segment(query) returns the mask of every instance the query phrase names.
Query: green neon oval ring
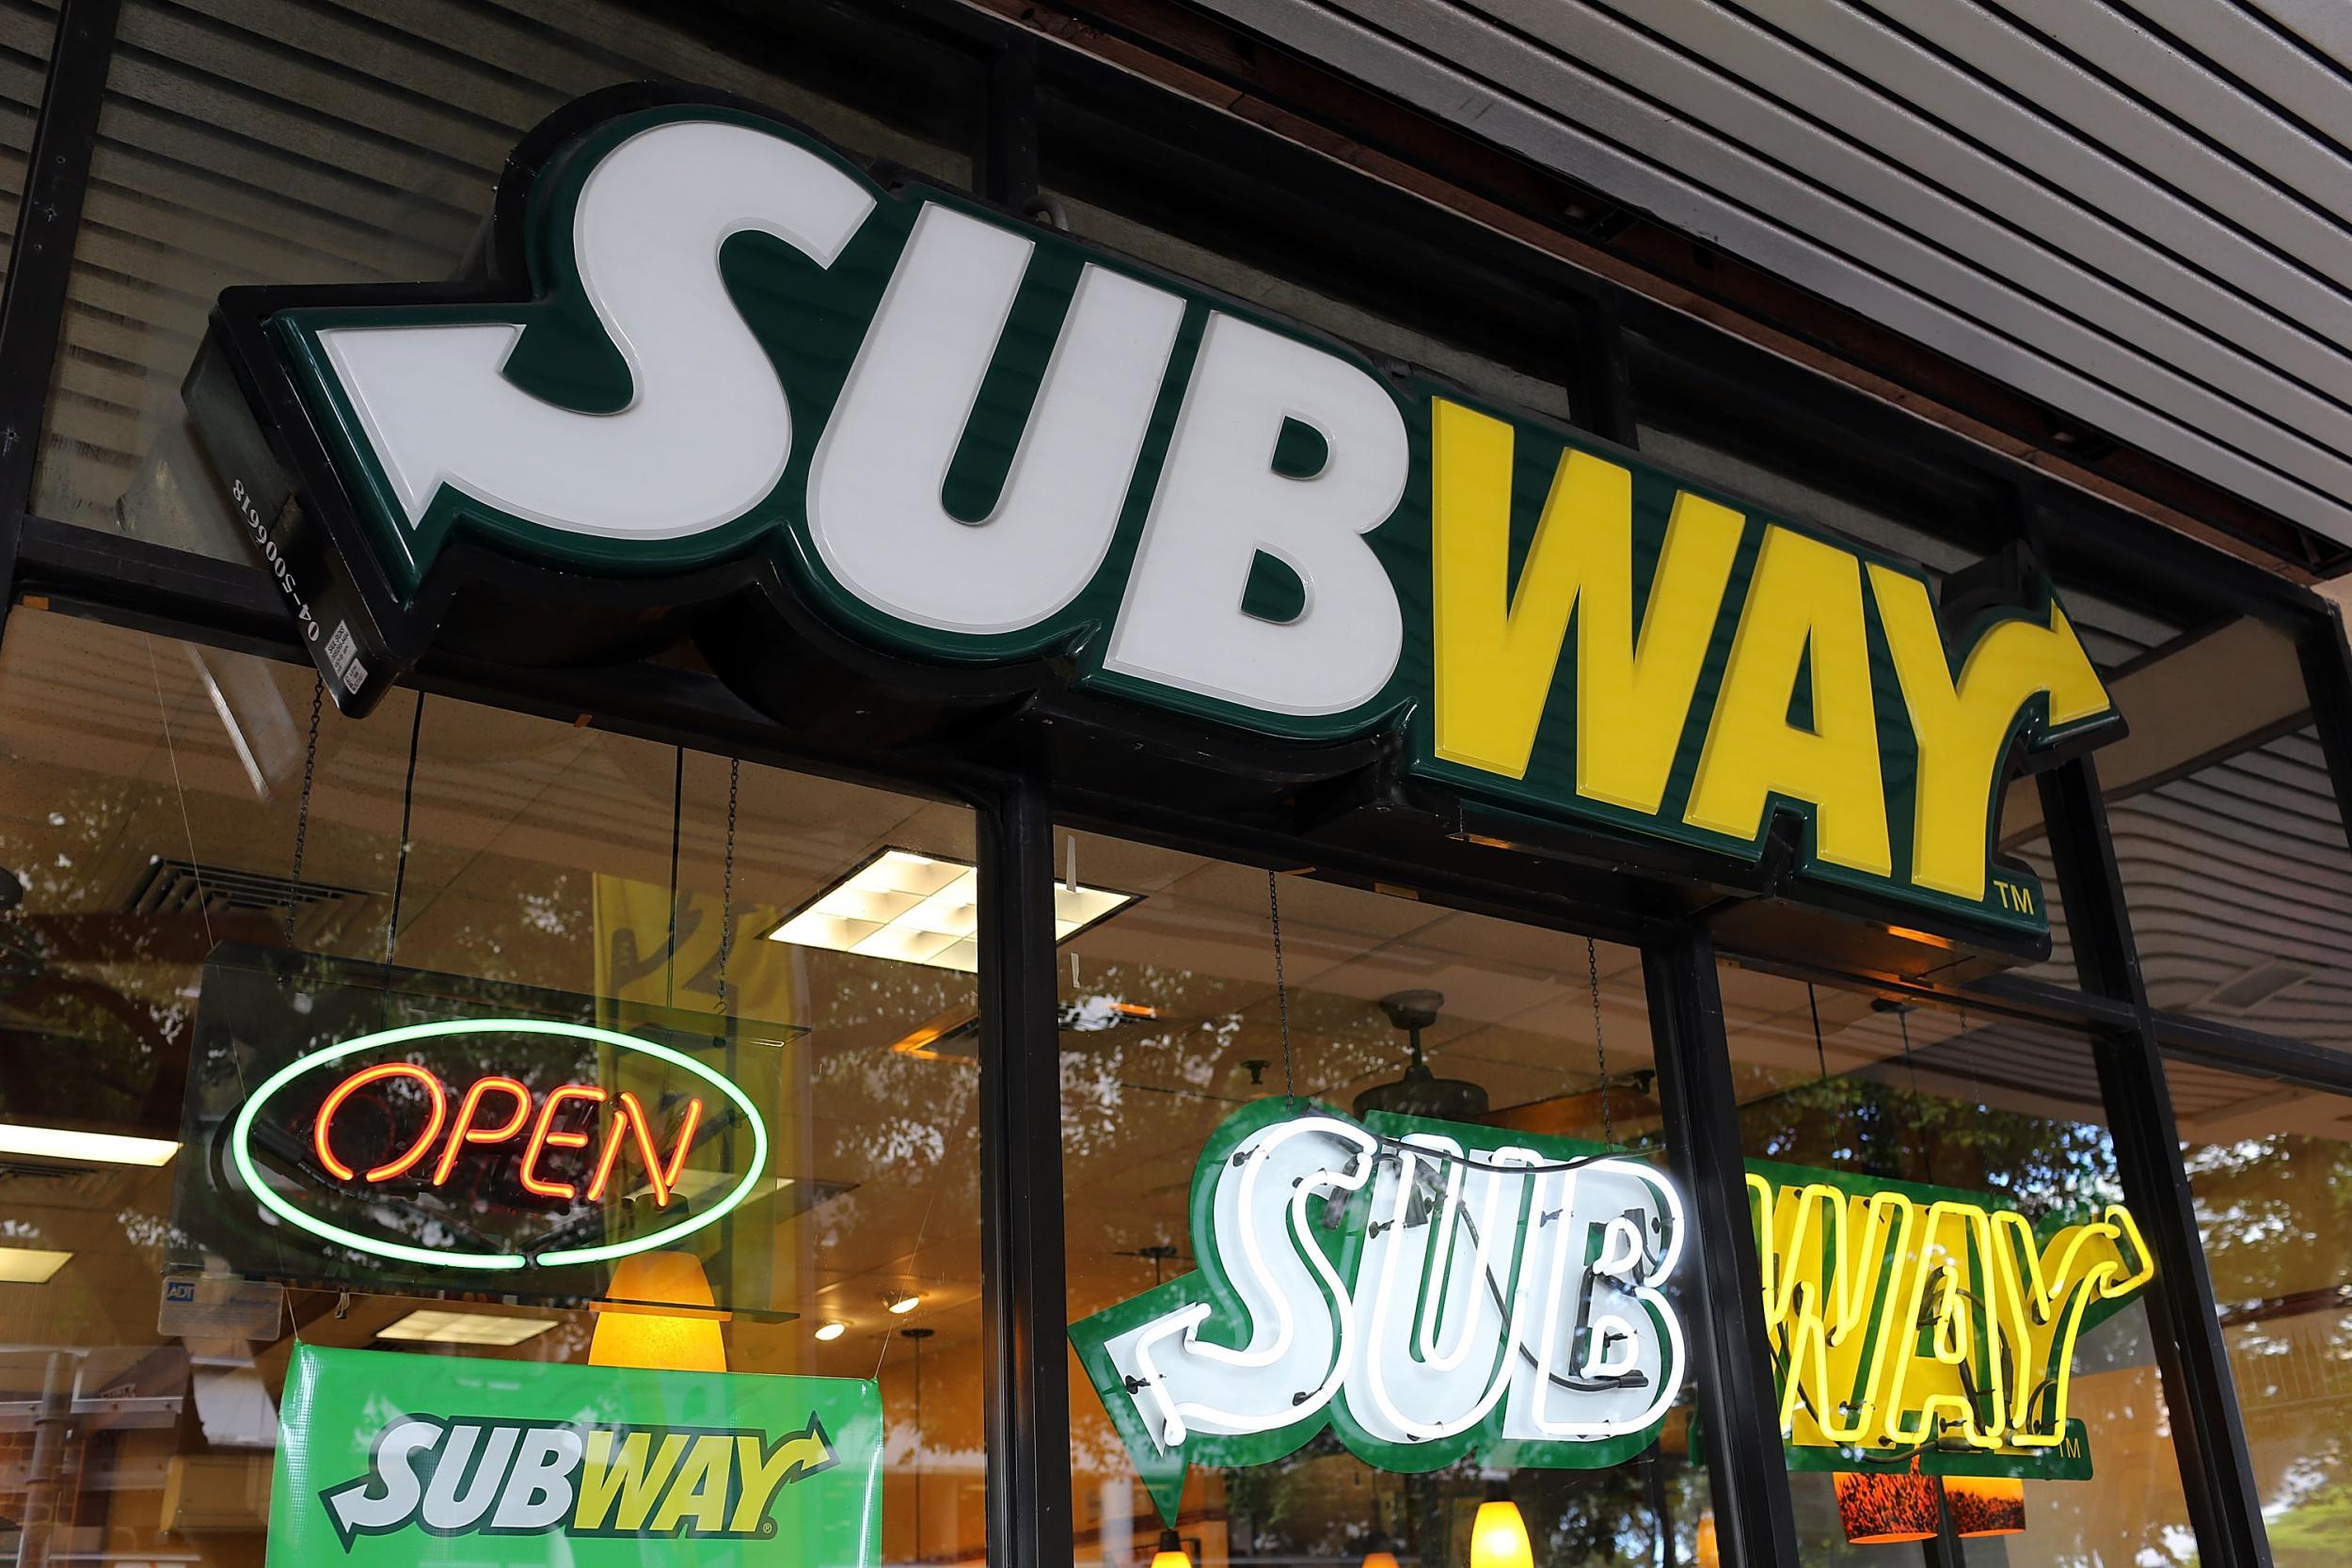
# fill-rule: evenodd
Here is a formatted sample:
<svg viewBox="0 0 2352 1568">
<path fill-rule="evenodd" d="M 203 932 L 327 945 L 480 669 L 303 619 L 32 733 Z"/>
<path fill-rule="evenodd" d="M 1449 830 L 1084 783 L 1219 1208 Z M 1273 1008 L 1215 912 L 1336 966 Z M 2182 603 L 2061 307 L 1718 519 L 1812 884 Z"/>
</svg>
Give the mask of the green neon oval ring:
<svg viewBox="0 0 2352 1568">
<path fill-rule="evenodd" d="M 231 1154 L 242 1179 L 263 1205 L 287 1222 L 330 1242 L 381 1257 L 430 1266 L 481 1270 L 512 1270 L 532 1265 L 550 1267 L 613 1260 L 681 1238 L 713 1223 L 745 1201 L 763 1174 L 769 1154 L 769 1136 L 755 1106 L 739 1086 L 674 1048 L 593 1026 L 535 1019 L 448 1020 L 404 1026 L 362 1036 L 295 1059 L 271 1075 L 246 1101 L 231 1130 Z M 745 1177 L 717 1205 L 683 1223 L 631 1241 L 551 1252 L 535 1258 L 520 1254 L 452 1254 L 366 1237 L 305 1213 L 270 1188 L 250 1158 L 250 1131 L 260 1110 L 279 1089 L 305 1072 L 364 1051 L 449 1036 L 508 1033 L 588 1039 L 656 1057 L 703 1079 L 723 1093 L 742 1113 L 755 1139 L 754 1156 Z"/>
</svg>

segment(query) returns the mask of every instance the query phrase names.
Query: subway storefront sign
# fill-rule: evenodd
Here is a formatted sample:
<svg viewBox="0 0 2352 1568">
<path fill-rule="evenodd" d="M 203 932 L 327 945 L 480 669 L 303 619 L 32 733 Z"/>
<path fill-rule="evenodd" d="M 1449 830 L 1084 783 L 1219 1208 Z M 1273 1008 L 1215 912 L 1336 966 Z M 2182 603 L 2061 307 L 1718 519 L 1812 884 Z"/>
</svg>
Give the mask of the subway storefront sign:
<svg viewBox="0 0 2352 1568">
<path fill-rule="evenodd" d="M 1029 709 L 1074 697 L 1148 731 L 1152 709 L 1185 721 L 1193 746 L 1287 749 L 1294 777 L 1368 766 L 1413 802 L 1455 800 L 1746 874 L 1778 891 L 2028 948 L 2047 936 L 2039 883 L 1992 852 L 1993 807 L 2009 765 L 2113 734 L 2114 707 L 2042 574 L 2013 556 L 1931 588 L 1923 572 L 1678 478 L 1611 445 L 1532 419 L 942 189 L 870 172 L 752 105 L 633 87 L 582 101 L 550 119 L 508 162 L 485 277 L 459 284 L 230 290 L 187 390 L 236 512 L 277 578 L 337 702 L 362 711 L 438 636 L 507 658 L 607 657 L 691 633 L 719 670 L 780 718 L 905 734 L 893 701 Z"/>
</svg>

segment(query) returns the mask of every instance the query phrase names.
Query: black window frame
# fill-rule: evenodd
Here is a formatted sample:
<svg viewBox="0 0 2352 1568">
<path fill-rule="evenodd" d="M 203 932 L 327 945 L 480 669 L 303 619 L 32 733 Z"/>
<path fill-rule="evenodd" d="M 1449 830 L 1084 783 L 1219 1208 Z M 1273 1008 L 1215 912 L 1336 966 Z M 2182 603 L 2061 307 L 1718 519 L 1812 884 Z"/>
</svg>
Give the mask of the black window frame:
<svg viewBox="0 0 2352 1568">
<path fill-rule="evenodd" d="M 796 769 L 957 798 L 977 809 L 981 887 L 983 1316 L 990 1560 L 1008 1568 L 1064 1568 L 1072 1560 L 1052 851 L 1057 822 L 1137 836 L 1268 868 L 1304 863 L 1534 924 L 1635 945 L 1643 952 L 1671 1158 L 1692 1198 L 1699 1278 L 1692 1335 L 1722 1560 L 1792 1568 L 1798 1559 L 1755 1271 L 1713 942 L 1704 930 L 1636 907 L 1558 895 L 1536 874 L 1492 881 L 1403 857 L 1112 800 L 1059 799 L 1042 768 L 936 750 L 878 751 L 846 737 L 820 750 L 782 736 L 709 676 L 658 662 L 632 667 L 625 680 L 433 657 L 413 677 L 418 689 Z M 2339 810 L 2352 800 L 2352 658 L 2336 608 L 2310 591 L 1800 367 L 1645 295 L 1542 257 L 1538 298 L 1557 332 L 1557 372 L 1581 428 L 1634 447 L 1637 413 L 1702 426 L 1724 418 L 1710 388 L 1738 388 L 1753 440 L 1814 453 L 1870 443 L 1897 490 L 1945 482 L 1981 500 L 1988 527 L 2029 541 L 2057 567 L 2276 625 L 2294 639 Z M 2085 1030 L 2094 1053 L 2123 1185 L 2160 1263 L 2151 1311 L 2185 1498 L 2205 1563 L 2246 1568 L 2269 1560 L 2259 1501 L 2162 1066 L 2169 1055 L 2352 1095 L 2352 1056 L 2149 1006 L 2092 759 L 2044 773 L 2039 786 L 2077 962 L 2075 988 L 2009 974 L 1961 991 L 1861 976 L 1865 985 Z M 30 513 L 44 408 L 122 0 L 61 0 L 0 309 L 0 626 L 14 605 L 98 618 L 294 663 L 308 661 L 262 570 L 61 523 Z M 1373 179 L 958 0 L 817 0 L 834 20 L 968 55 L 985 84 L 970 146 L 978 194 L 1018 213 L 1038 210 L 1043 102 L 1114 103 L 1145 147 L 1257 135 L 1269 157 L 1316 182 L 1317 198 L 1384 222 L 1404 204 L 1459 254 L 1494 257 L 1517 244 Z M 722 6 L 692 12 L 714 37 L 740 30 Z M 1958 1560 L 1949 1541 L 1927 1544 L 1929 1562 Z"/>
</svg>

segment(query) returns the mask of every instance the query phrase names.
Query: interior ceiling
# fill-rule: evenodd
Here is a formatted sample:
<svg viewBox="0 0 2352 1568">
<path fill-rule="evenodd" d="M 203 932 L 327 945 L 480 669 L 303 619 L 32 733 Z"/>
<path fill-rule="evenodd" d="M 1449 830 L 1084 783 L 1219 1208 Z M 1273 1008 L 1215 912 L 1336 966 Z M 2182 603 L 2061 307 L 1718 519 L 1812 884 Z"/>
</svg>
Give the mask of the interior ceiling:
<svg viewBox="0 0 2352 1568">
<path fill-rule="evenodd" d="M 1771 271 L 2320 534 L 2352 540 L 2352 23 L 2336 0 L 1196 0 L 1207 9 Z"/>
</svg>

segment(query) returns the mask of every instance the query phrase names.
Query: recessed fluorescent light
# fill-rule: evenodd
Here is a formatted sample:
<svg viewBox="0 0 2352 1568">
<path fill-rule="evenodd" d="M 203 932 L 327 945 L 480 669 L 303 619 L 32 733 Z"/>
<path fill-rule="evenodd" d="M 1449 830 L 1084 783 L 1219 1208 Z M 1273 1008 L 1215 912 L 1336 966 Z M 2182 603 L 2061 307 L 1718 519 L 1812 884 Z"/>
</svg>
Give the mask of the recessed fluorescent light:
<svg viewBox="0 0 2352 1568">
<path fill-rule="evenodd" d="M 177 1141 L 10 1123 L 0 1123 L 0 1155 L 43 1158 L 72 1162 L 124 1164 L 157 1167 L 168 1162 L 180 1148 Z"/>
<path fill-rule="evenodd" d="M 438 1343 L 503 1346 L 517 1345 L 544 1334 L 555 1326 L 554 1320 L 428 1309 L 414 1310 L 379 1332 L 379 1339 Z"/>
<path fill-rule="evenodd" d="M 71 1252 L 15 1246 L 0 1246 L 0 1283 L 44 1284 L 74 1255 Z"/>
<path fill-rule="evenodd" d="M 847 1331 L 847 1323 L 837 1320 L 822 1323 L 814 1332 L 814 1337 L 817 1340 L 829 1342 L 838 1338 Z"/>
<path fill-rule="evenodd" d="M 890 847 L 874 855 L 768 933 L 770 940 L 970 973 L 977 971 L 977 879 L 976 868 L 965 863 Z M 1136 895 L 1083 885 L 1055 885 L 1056 942 L 1065 941 L 1136 901 Z"/>
</svg>

